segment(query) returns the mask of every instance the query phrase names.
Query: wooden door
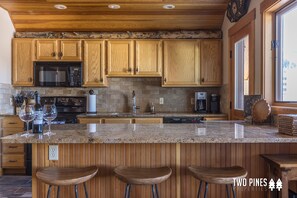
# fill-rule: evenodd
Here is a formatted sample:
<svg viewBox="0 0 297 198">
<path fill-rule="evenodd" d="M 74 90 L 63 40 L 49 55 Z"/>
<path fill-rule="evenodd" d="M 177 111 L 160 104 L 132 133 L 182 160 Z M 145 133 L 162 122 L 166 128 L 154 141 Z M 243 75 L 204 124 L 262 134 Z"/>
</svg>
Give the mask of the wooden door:
<svg viewBox="0 0 297 198">
<path fill-rule="evenodd" d="M 57 40 L 49 39 L 42 39 L 40 40 L 36 40 L 36 60 L 45 60 L 49 61 L 54 60 L 59 60 L 58 51 L 58 42 Z"/>
<path fill-rule="evenodd" d="M 158 40 L 139 40 L 141 41 L 136 41 L 136 48 L 135 52 L 136 56 L 135 71 L 135 75 L 140 76 L 150 76 L 154 77 L 155 76 L 157 77 L 162 76 L 162 41 Z"/>
<path fill-rule="evenodd" d="M 133 74 L 134 62 L 134 42 L 131 40 L 112 40 L 107 42 L 108 44 L 107 54 L 108 60 L 107 58 L 108 64 L 108 68 L 107 72 L 108 76 L 124 76 L 122 77 L 128 76 L 132 76 Z"/>
<path fill-rule="evenodd" d="M 164 41 L 164 57 L 163 82 L 162 87 L 194 87 L 199 85 L 200 79 L 199 71 L 200 67 L 200 42 L 196 40 L 174 40 L 170 41 Z"/>
<path fill-rule="evenodd" d="M 58 54 L 61 60 L 65 60 L 78 61 L 82 60 L 81 49 L 81 40 L 61 40 L 60 43 L 60 51 Z"/>
<path fill-rule="evenodd" d="M 107 82 L 105 74 L 105 41 L 103 40 L 85 40 L 84 43 L 84 73 L 83 86 L 86 87 L 95 87 L 106 86 Z"/>
<path fill-rule="evenodd" d="M 230 44 L 230 61 L 231 65 L 230 72 L 230 114 L 231 112 L 230 118 L 233 120 L 244 120 L 244 95 L 254 95 L 254 71 L 255 58 L 254 50 L 255 42 L 254 20 L 252 22 L 245 26 L 241 29 L 233 34 L 229 36 Z"/>
<path fill-rule="evenodd" d="M 33 86 L 33 64 L 34 44 L 33 39 L 13 39 L 13 60 L 12 67 L 13 85 L 16 86 Z"/>
<path fill-rule="evenodd" d="M 213 39 L 215 40 L 201 40 L 201 71 L 201 85 L 205 85 L 220 86 L 222 83 L 222 44 L 221 40 L 217 40 Z"/>
</svg>

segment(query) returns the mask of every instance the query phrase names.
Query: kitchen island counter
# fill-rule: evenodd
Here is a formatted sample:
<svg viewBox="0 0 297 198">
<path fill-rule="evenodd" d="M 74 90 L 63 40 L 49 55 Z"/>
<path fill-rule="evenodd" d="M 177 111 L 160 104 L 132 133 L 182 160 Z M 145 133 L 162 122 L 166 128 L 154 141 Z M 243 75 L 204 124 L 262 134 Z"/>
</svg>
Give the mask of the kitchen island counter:
<svg viewBox="0 0 297 198">
<path fill-rule="evenodd" d="M 279 134 L 276 127 L 264 125 L 254 125 L 246 124 L 243 122 L 221 121 L 209 121 L 196 124 L 86 124 L 64 125 L 53 125 L 53 132 L 57 134 L 50 136 L 45 136 L 36 134 L 31 137 L 22 137 L 21 133 L 1 138 L 3 143 L 52 143 L 56 144 L 63 143 L 143 143 L 297 143 L 297 138 L 292 136 Z"/>
</svg>

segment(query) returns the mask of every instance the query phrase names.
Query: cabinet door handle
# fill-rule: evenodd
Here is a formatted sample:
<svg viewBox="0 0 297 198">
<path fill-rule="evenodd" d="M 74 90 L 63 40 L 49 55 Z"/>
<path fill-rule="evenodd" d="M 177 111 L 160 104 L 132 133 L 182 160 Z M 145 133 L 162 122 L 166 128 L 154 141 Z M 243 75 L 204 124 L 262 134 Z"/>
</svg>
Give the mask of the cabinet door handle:
<svg viewBox="0 0 297 198">
<path fill-rule="evenodd" d="M 167 80 L 165 77 L 164 80 L 165 84 Z"/>
<path fill-rule="evenodd" d="M 56 55 L 56 53 L 54 51 L 51 55 L 53 56 L 51 57 L 55 57 Z"/>
<path fill-rule="evenodd" d="M 10 124 L 16 124 L 18 123 L 12 122 L 7 123 Z"/>
<path fill-rule="evenodd" d="M 18 146 L 9 146 L 9 148 L 18 148 Z"/>
<path fill-rule="evenodd" d="M 33 80 L 30 76 L 28 79 L 29 82 L 32 82 Z"/>
<path fill-rule="evenodd" d="M 17 162 L 17 160 L 9 160 L 9 162 L 13 163 Z"/>
</svg>

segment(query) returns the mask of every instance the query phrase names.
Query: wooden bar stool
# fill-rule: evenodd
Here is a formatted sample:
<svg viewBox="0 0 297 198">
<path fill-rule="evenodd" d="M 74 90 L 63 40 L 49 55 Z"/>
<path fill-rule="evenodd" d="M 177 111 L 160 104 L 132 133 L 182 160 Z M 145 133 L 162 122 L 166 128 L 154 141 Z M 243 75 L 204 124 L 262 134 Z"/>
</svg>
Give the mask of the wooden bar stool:
<svg viewBox="0 0 297 198">
<path fill-rule="evenodd" d="M 125 198 L 129 198 L 130 196 L 131 185 L 151 185 L 152 187 L 152 193 L 154 198 L 158 198 L 159 197 L 157 184 L 158 184 L 164 181 L 169 178 L 172 172 L 171 168 L 167 167 L 153 168 L 135 168 L 129 167 L 119 166 L 114 169 L 114 171 L 115 175 L 121 180 L 126 183 Z"/>
<path fill-rule="evenodd" d="M 98 171 L 98 168 L 94 166 L 90 166 L 92 167 L 76 168 L 67 168 L 49 167 L 37 169 L 36 177 L 45 183 L 50 185 L 49 186 L 47 194 L 47 198 L 51 197 L 50 196 L 51 188 L 53 186 L 58 186 L 57 195 L 58 198 L 59 196 L 60 186 L 74 185 L 75 195 L 76 198 L 78 198 L 78 192 L 77 185 L 81 183 L 83 183 L 85 192 L 85 197 L 89 198 L 88 197 L 88 195 L 85 182 L 89 180 L 95 176 Z"/>
<path fill-rule="evenodd" d="M 232 190 L 234 198 L 236 197 L 236 195 L 233 184 L 235 179 L 243 178 L 247 176 L 247 172 L 244 168 L 237 166 L 221 168 L 198 167 L 196 166 L 189 166 L 188 169 L 191 173 L 196 179 L 200 180 L 200 183 L 197 196 L 198 198 L 200 197 L 200 193 L 203 182 L 205 182 L 205 187 L 204 198 L 206 198 L 207 194 L 208 187 L 208 183 L 219 184 L 225 184 L 226 186 L 226 190 L 228 198 L 230 197 L 229 191 L 228 189 L 228 185 L 231 185 Z"/>
</svg>

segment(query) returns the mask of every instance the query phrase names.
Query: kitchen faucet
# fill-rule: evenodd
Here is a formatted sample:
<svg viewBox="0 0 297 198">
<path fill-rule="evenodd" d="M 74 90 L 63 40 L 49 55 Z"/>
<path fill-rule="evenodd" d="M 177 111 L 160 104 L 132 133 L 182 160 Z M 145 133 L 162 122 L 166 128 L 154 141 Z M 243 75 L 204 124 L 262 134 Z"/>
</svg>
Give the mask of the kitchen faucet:
<svg viewBox="0 0 297 198">
<path fill-rule="evenodd" d="M 135 114 L 136 114 L 138 108 L 139 109 L 141 108 L 138 106 L 136 106 L 136 97 L 135 92 L 133 89 L 132 96 L 132 113 Z"/>
</svg>

